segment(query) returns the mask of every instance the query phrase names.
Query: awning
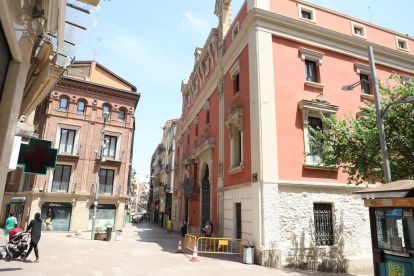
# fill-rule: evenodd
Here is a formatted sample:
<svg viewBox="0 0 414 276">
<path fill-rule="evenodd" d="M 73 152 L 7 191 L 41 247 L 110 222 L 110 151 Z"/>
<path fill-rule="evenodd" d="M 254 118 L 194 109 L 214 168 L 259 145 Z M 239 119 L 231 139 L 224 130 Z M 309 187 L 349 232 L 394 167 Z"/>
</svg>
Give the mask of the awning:
<svg viewBox="0 0 414 276">
<path fill-rule="evenodd" d="M 10 201 L 10 203 L 25 203 L 26 201 L 26 197 L 13 197 Z"/>
<path fill-rule="evenodd" d="M 376 187 L 353 192 L 353 194 L 360 194 L 362 198 L 404 198 L 410 191 L 414 191 L 414 180 L 399 180 L 393 182 Z"/>
</svg>

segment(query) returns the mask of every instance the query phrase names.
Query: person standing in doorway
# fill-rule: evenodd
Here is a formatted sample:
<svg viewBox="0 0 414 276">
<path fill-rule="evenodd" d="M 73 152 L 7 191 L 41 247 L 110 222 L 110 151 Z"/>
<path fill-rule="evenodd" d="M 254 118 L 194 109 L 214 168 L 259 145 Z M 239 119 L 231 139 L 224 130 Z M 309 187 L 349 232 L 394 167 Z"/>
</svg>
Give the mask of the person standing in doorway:
<svg viewBox="0 0 414 276">
<path fill-rule="evenodd" d="M 38 248 L 37 248 L 41 235 L 42 224 L 42 220 L 40 218 L 40 213 L 36 213 L 35 215 L 35 219 L 31 221 L 28 227 L 26 232 L 29 232 L 31 229 L 31 237 L 30 246 L 25 258 L 22 258 L 22 261 L 25 262 L 33 248 L 35 253 L 36 259 L 33 263 L 39 263 L 39 257 Z"/>
<path fill-rule="evenodd" d="M 9 217 L 6 221 L 5 224 L 6 226 L 4 230 L 4 236 L 6 236 L 6 243 L 10 242 L 9 241 L 9 230 L 10 230 L 14 229 L 17 224 L 17 220 L 14 212 L 10 212 Z"/>
<path fill-rule="evenodd" d="M 167 222 L 167 234 L 170 234 L 172 232 L 172 228 L 173 222 L 172 223 L 171 218 L 169 218 L 169 220 Z"/>
</svg>

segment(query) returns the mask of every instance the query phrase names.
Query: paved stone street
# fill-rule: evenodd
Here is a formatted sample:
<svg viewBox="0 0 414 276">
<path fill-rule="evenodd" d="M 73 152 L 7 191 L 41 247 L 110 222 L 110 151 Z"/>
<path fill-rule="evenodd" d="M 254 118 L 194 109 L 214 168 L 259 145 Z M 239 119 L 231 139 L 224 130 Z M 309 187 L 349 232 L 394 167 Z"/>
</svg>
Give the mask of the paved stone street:
<svg viewBox="0 0 414 276">
<path fill-rule="evenodd" d="M 35 258 L 33 251 L 25 264 L 16 258 L 9 262 L 0 259 L 0 275 L 7 275 L 125 275 L 180 275 L 207 276 L 216 275 L 287 275 L 291 276 L 300 275 L 346 275 L 293 270 L 285 270 L 275 269 L 253 265 L 246 265 L 242 263 L 242 258 L 238 256 L 218 256 L 199 254 L 199 263 L 190 262 L 192 254 L 176 254 L 179 237 L 179 234 L 166 234 L 166 231 L 152 224 L 146 223 L 142 224 L 128 224 L 124 229 L 122 241 L 89 241 L 90 234 L 85 233 L 81 238 L 73 234 L 55 233 L 44 233 L 39 244 L 40 264 L 32 263 Z M 1 235 L 0 240 L 1 245 L 5 243 L 5 238 Z"/>
</svg>

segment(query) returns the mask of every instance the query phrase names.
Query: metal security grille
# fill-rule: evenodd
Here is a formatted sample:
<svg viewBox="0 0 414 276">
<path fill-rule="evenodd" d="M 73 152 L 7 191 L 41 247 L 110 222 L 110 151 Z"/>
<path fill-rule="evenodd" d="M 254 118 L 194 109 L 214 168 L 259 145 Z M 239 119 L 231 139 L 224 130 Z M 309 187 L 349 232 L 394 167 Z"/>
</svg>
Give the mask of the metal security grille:
<svg viewBox="0 0 414 276">
<path fill-rule="evenodd" d="M 208 219 L 210 219 L 210 186 L 209 179 L 207 178 L 203 178 L 202 181 L 202 224 L 203 228 L 205 226 Z"/>
<path fill-rule="evenodd" d="M 237 228 L 236 239 L 241 239 L 242 237 L 242 229 L 241 212 L 241 203 L 236 203 L 236 226 Z"/>
<path fill-rule="evenodd" d="M 315 230 L 316 246 L 332 246 L 334 243 L 333 233 L 332 216 L 332 208 L 331 204 L 314 203 L 314 216 Z"/>
</svg>

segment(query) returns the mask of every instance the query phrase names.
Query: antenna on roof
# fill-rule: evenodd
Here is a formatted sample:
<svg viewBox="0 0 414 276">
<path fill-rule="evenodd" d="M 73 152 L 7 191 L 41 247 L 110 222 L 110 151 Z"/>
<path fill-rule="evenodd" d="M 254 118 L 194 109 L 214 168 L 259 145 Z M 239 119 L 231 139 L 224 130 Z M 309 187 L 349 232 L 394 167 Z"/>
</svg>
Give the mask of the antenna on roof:
<svg viewBox="0 0 414 276">
<path fill-rule="evenodd" d="M 371 24 L 372 22 L 371 10 L 371 6 L 368 7 L 370 16 Z"/>
</svg>

